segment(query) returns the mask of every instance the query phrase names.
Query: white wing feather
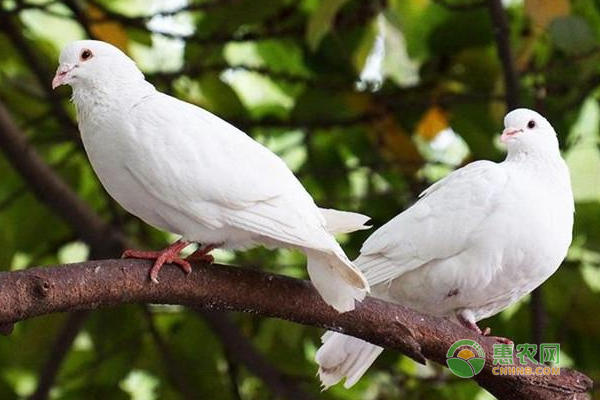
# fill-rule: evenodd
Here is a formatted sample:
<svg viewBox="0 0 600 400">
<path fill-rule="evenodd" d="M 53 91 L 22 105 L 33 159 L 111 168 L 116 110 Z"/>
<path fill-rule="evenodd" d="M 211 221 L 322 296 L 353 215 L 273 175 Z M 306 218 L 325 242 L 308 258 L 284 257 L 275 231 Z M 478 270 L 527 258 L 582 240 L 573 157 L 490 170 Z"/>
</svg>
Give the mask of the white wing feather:
<svg viewBox="0 0 600 400">
<path fill-rule="evenodd" d="M 454 172 L 431 186 L 421 194 L 421 198 L 411 207 L 388 222 L 367 239 L 363 245 L 355 264 L 364 274 L 371 286 L 394 279 L 435 259 L 443 259 L 459 253 L 468 247 L 470 237 L 486 217 L 493 213 L 499 201 L 499 196 L 507 181 L 507 172 L 498 164 L 487 161 L 478 161 L 470 164 Z"/>
<path fill-rule="evenodd" d="M 325 301 L 340 312 L 353 310 L 356 300 L 361 301 L 368 291 L 369 286 L 362 274 L 348 259 L 329 230 L 361 230 L 366 217 L 356 214 L 335 211 L 325 212 L 334 225 L 329 227 L 323 211 L 317 207 L 312 198 L 280 158 L 236 128 L 217 117 L 199 108 L 162 94 L 156 94 L 139 103 L 130 115 L 133 124 L 129 128 L 133 135 L 145 135 L 139 140 L 132 140 L 137 150 L 130 152 L 132 159 L 126 159 L 126 168 L 143 190 L 158 188 L 150 194 L 158 206 L 149 214 L 166 229 L 182 234 L 184 238 L 203 241 L 215 234 L 206 231 L 220 228 L 220 237 L 226 247 L 243 248 L 259 243 L 270 245 L 286 245 L 301 248 L 307 254 L 307 268 L 311 280 Z"/>
<path fill-rule="evenodd" d="M 152 194 L 169 209 L 210 227 L 232 226 L 299 246 L 305 246 L 317 249 L 331 249 L 332 240 L 326 240 L 325 220 L 312 198 L 281 159 L 232 125 L 202 109 L 163 94 L 157 93 L 134 107 L 130 115 L 134 131 L 146 137 L 137 141 L 140 146 L 160 147 L 160 152 L 148 147 L 144 160 L 132 160 L 126 167 L 143 186 L 161 188 Z M 148 138 L 154 131 L 157 137 Z"/>
</svg>

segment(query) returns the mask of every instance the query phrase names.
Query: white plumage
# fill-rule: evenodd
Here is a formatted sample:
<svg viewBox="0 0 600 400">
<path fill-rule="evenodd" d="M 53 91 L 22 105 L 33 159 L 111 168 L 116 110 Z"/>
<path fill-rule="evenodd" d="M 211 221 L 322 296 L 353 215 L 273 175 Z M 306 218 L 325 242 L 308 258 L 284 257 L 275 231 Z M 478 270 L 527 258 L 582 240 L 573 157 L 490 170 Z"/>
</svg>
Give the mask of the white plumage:
<svg viewBox="0 0 600 400">
<path fill-rule="evenodd" d="M 533 290 L 555 272 L 566 255 L 572 236 L 574 206 L 568 169 L 560 154 L 555 131 L 545 118 L 530 109 L 516 109 L 505 117 L 505 129 L 501 137 L 508 150 L 507 159 L 501 163 L 477 161 L 457 170 L 424 191 L 416 203 L 372 234 L 365 242 L 355 264 L 365 275 L 371 287 L 373 296 L 404 305 L 424 313 L 448 318 L 479 332 L 476 322 L 496 314 Z M 346 377 L 345 387 L 350 387 L 358 380 L 383 349 L 378 346 L 338 333 L 328 332 L 323 336 L 323 345 L 316 354 L 322 385 L 329 387 Z"/>
<path fill-rule="evenodd" d="M 153 226 L 182 236 L 182 245 L 170 250 L 166 259 L 187 267 L 176 254 L 188 241 L 232 249 L 244 249 L 261 244 L 271 247 L 297 248 L 307 254 L 309 275 L 325 301 L 341 312 L 353 309 L 356 300 L 361 300 L 369 289 L 364 277 L 350 262 L 332 234 L 367 228 L 364 224 L 369 218 L 355 213 L 320 209 L 282 160 L 266 148 L 220 118 L 198 107 L 159 92 L 147 81 L 131 59 L 115 47 L 100 41 L 75 41 L 63 49 L 53 87 L 63 84 L 71 85 L 83 142 L 93 168 L 109 194 L 127 210 Z M 159 271 L 155 263 L 154 279 Z"/>
</svg>

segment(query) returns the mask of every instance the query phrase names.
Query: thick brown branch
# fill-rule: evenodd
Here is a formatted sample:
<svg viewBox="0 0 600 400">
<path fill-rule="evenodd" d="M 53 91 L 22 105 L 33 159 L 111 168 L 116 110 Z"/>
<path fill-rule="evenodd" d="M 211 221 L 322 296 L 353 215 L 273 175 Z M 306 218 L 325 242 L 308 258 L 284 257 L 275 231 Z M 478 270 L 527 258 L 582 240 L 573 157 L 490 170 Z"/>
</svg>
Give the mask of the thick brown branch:
<svg viewBox="0 0 600 400">
<path fill-rule="evenodd" d="M 37 268 L 0 274 L 0 325 L 48 313 L 105 307 L 128 303 L 155 303 L 178 304 L 199 308 L 235 310 L 290 320 L 298 323 L 330 329 L 356 336 L 385 347 L 394 348 L 420 362 L 428 359 L 445 364 L 447 349 L 457 340 L 466 338 L 478 341 L 485 350 L 487 357 L 485 369 L 476 377 L 478 383 L 500 399 L 585 399 L 593 381 L 577 371 L 562 369 L 560 376 L 496 376 L 492 374 L 492 346 L 496 342 L 491 338 L 479 336 L 447 320 L 419 314 L 404 307 L 369 298 L 359 305 L 354 312 L 339 314 L 324 303 L 308 282 L 247 269 L 225 266 L 197 267 L 189 277 L 182 276 L 180 269 L 165 267 L 161 273 L 161 284 L 150 284 L 147 275 L 149 263 L 136 260 L 105 260 L 46 268 Z"/>
<path fill-rule="evenodd" d="M 0 105 L 0 147 L 8 160 L 38 198 L 63 219 L 74 231 L 78 237 L 86 241 L 90 246 L 92 254 L 96 257 L 109 257 L 119 255 L 125 243 L 124 238 L 109 226 L 82 201 L 52 168 L 48 166 L 28 143 L 23 133 L 17 127 L 1 102 Z M 40 374 L 38 386 L 31 399 L 46 399 L 62 362 L 79 330 L 83 325 L 87 312 L 71 315 L 56 338 L 49 357 Z M 5 334 L 12 332 L 12 324 L 0 324 L 0 333 Z"/>
<path fill-rule="evenodd" d="M 77 196 L 64 182 L 35 152 L 28 144 L 22 132 L 18 130 L 0 102 L 0 146 L 16 170 L 20 173 L 39 199 L 55 211 L 75 230 L 78 235 L 83 232 L 87 236 L 79 236 L 87 241 L 96 257 L 106 257 L 119 255 L 125 245 L 124 237 L 114 228 L 106 224 L 84 203 Z M 57 337 L 53 348 L 61 349 L 53 352 L 40 375 L 40 381 L 33 398 L 38 399 L 46 399 L 64 357 L 68 352 L 69 346 L 83 323 L 83 318 L 77 315 L 72 315 L 67 321 Z M 281 389 L 285 382 L 281 380 L 276 383 L 272 381 L 265 381 L 271 387 L 275 383 L 274 392 L 294 391 L 295 386 Z M 0 324 L 0 334 L 9 334 L 12 330 L 12 323 Z M 255 365 L 251 364 L 244 364 L 251 371 Z M 232 330 L 231 334 L 240 334 Z M 260 356 L 253 348 L 258 358 Z M 242 362 L 249 361 L 242 358 Z M 250 350 L 250 344 L 246 343 Z M 257 375 L 262 376 L 259 371 Z"/>
</svg>

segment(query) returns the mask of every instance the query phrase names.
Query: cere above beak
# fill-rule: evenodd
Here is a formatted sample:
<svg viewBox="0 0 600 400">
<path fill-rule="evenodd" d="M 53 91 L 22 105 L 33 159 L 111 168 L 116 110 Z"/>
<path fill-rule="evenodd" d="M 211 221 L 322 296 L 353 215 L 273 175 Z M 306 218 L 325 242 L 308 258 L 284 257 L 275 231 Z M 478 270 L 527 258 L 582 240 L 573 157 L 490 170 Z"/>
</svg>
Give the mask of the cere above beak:
<svg viewBox="0 0 600 400">
<path fill-rule="evenodd" d="M 75 65 L 64 63 L 66 64 L 60 64 L 52 81 L 52 89 L 67 83 L 67 80 L 70 76 L 70 72 L 74 69 Z"/>
<path fill-rule="evenodd" d="M 503 144 L 509 140 L 517 134 L 523 132 L 523 130 L 512 127 L 508 127 L 504 129 L 500 138 L 500 140 Z"/>
</svg>

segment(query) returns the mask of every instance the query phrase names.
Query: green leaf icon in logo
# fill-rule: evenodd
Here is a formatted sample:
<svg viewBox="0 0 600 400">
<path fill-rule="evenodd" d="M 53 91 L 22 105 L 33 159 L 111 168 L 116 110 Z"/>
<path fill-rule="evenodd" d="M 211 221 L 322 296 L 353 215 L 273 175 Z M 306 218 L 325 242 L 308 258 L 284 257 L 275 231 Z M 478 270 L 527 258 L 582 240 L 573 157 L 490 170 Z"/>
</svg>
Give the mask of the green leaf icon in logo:
<svg viewBox="0 0 600 400">
<path fill-rule="evenodd" d="M 480 345 L 472 340 L 464 339 L 456 342 L 449 348 L 447 355 L 447 364 L 450 370 L 456 375 L 463 378 L 470 378 L 478 374 L 483 369 L 485 362 L 485 353 Z M 457 350 L 462 347 L 460 351 Z"/>
</svg>

